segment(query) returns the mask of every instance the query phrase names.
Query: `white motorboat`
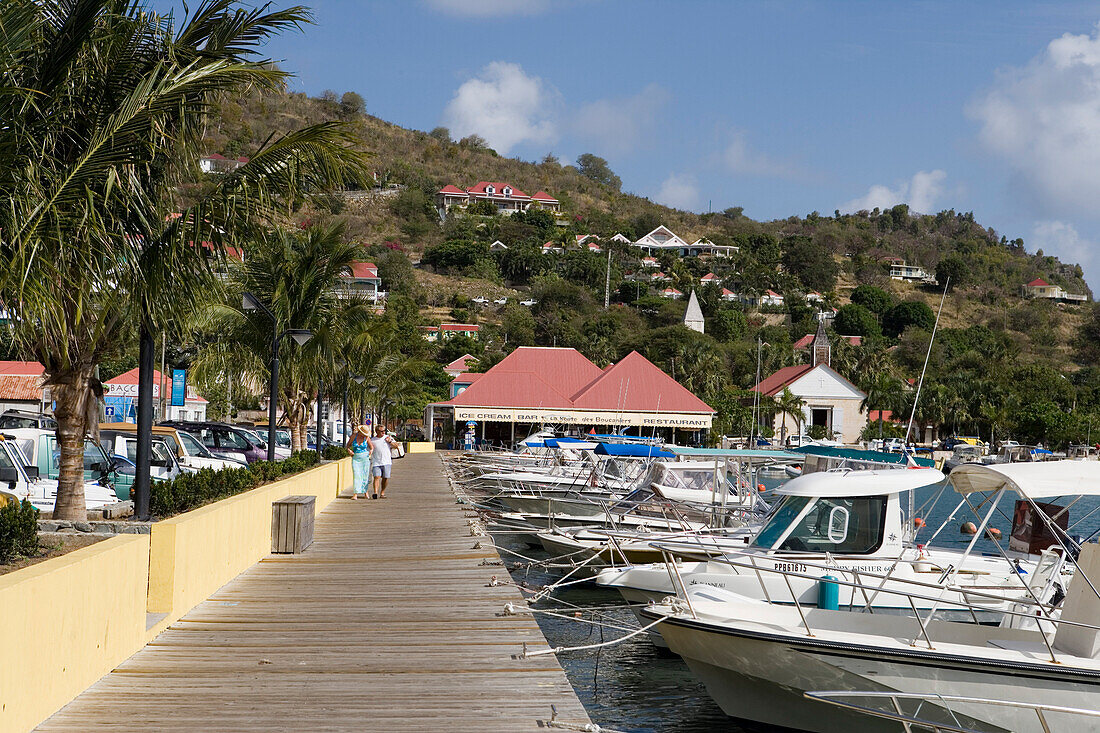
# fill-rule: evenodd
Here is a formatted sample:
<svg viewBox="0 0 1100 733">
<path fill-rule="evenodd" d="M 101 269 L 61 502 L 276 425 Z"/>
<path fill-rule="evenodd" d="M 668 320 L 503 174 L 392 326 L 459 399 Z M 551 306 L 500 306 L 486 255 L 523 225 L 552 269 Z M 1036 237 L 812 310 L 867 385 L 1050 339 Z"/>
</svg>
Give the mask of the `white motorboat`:
<svg viewBox="0 0 1100 733">
<path fill-rule="evenodd" d="M 662 634 L 671 649 L 682 656 L 724 711 L 733 716 L 812 731 L 859 730 L 902 730 L 900 724 L 848 708 L 839 720 L 835 709 L 803 693 L 822 690 L 895 693 L 932 699 L 952 698 L 951 709 L 969 724 L 981 724 L 981 729 L 1026 732 L 1053 731 L 1033 711 L 1038 706 L 1079 710 L 1100 710 L 1100 546 L 1090 542 L 1081 548 L 1078 564 L 1066 591 L 1047 598 L 1033 586 L 1018 594 L 998 626 L 935 619 L 930 611 L 903 617 L 774 604 L 719 588 L 697 585 L 642 612 L 647 621 L 661 619 Z M 1032 510 L 1029 520 L 1014 522 L 1013 541 L 1027 543 L 1038 533 L 1035 519 L 1058 538 L 1064 551 L 1075 549 L 1065 529 L 1064 507 L 1047 503 L 1060 496 L 1100 497 L 1100 463 L 1061 460 L 1057 462 L 960 466 L 951 477 L 957 491 L 967 496 L 984 492 L 982 531 L 1006 491 L 1018 493 Z M 899 585 L 883 591 L 872 581 L 854 584 L 863 591 L 905 594 L 911 601 L 936 602 L 944 595 L 917 584 L 907 591 Z M 1020 705 L 988 705 L 989 700 L 1011 701 Z M 1052 515 L 1042 507 L 1057 507 Z"/>
<path fill-rule="evenodd" d="M 1021 553 L 1010 561 L 1000 557 L 976 556 L 959 551 L 921 546 L 909 542 L 901 499 L 911 491 L 943 481 L 943 473 L 931 468 L 906 470 L 813 472 L 791 480 L 775 491 L 784 498 L 756 536 L 739 552 L 725 552 L 725 559 L 705 559 L 718 556 L 708 536 L 660 544 L 666 554 L 703 559 L 678 563 L 672 570 L 663 563 L 602 570 L 596 584 L 616 588 L 630 604 L 655 601 L 677 591 L 677 584 L 719 587 L 753 599 L 814 607 L 827 590 L 835 591 L 835 605 L 857 611 L 911 613 L 911 601 L 903 594 L 877 592 L 865 594 L 854 585 L 830 584 L 830 580 L 873 583 L 887 589 L 899 584 L 906 588 L 919 581 L 944 593 L 936 604 L 941 616 L 971 616 L 970 605 L 985 605 L 979 619 L 996 622 L 1007 601 L 1000 600 L 1006 590 L 1022 589 L 1021 570 L 1026 578 L 1037 562 Z M 1060 556 L 1048 558 L 1061 572 Z M 972 596 L 974 591 L 987 592 L 989 596 Z M 968 601 L 965 605 L 952 604 L 952 599 Z M 916 603 L 917 608 L 930 608 L 930 603 Z"/>
</svg>

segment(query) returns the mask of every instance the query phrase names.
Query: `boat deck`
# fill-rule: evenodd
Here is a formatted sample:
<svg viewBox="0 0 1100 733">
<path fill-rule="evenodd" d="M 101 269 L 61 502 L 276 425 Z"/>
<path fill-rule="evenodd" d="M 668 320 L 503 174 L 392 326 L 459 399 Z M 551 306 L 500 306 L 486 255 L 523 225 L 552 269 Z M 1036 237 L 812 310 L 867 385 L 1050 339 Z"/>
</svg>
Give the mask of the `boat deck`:
<svg viewBox="0 0 1100 733">
<path fill-rule="evenodd" d="M 499 616 L 506 603 L 520 601 L 519 591 L 510 586 L 489 587 L 492 576 L 509 577 L 504 567 L 482 564 L 500 560 L 488 541 L 471 535 L 468 512 L 455 503 L 436 454 L 412 454 L 396 463 L 386 501 L 338 499 L 316 518 L 315 541 L 302 555 L 269 556 L 232 581 L 41 725 L 39 731 L 427 731 L 534 731 L 545 727 L 554 704 L 560 721 L 584 725 L 590 721 L 554 655 L 519 659 L 524 642 L 532 649 L 546 649 L 546 642 L 531 615 Z"/>
</svg>

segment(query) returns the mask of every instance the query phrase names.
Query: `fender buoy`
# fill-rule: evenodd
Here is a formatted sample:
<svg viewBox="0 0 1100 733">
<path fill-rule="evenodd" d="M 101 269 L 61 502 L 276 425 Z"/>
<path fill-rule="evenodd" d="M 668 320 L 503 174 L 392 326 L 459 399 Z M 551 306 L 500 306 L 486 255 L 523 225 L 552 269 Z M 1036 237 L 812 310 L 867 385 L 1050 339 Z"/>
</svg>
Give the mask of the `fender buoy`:
<svg viewBox="0 0 1100 733">
<path fill-rule="evenodd" d="M 926 526 L 926 523 L 924 519 L 920 517 L 914 517 L 913 522 L 914 526 L 918 528 Z"/>
<path fill-rule="evenodd" d="M 960 526 L 960 531 L 962 534 L 973 535 L 977 533 L 977 528 L 973 522 L 966 522 Z"/>
<path fill-rule="evenodd" d="M 766 491 L 766 487 L 763 483 L 759 483 L 761 484 L 758 484 L 757 488 L 759 492 L 763 492 Z"/>
</svg>

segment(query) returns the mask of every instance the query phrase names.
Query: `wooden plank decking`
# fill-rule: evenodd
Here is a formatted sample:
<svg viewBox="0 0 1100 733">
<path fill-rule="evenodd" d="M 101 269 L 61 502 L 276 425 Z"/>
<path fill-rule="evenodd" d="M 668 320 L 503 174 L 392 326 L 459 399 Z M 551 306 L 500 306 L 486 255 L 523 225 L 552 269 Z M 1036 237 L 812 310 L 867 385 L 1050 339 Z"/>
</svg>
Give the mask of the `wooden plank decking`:
<svg viewBox="0 0 1100 733">
<path fill-rule="evenodd" d="M 559 720 L 585 724 L 589 719 L 553 655 L 519 660 L 524 641 L 531 648 L 547 648 L 545 639 L 531 616 L 498 616 L 506 604 L 521 597 L 515 587 L 487 587 L 492 575 L 508 577 L 505 568 L 480 564 L 500 559 L 487 541 L 481 550 L 442 475 L 439 456 L 415 453 L 396 463 L 386 501 L 338 500 L 317 517 L 315 541 L 302 555 L 268 557 L 228 584 L 39 727 L 40 731 L 514 731 L 536 730 L 550 718 L 552 704 L 557 707 Z"/>
</svg>

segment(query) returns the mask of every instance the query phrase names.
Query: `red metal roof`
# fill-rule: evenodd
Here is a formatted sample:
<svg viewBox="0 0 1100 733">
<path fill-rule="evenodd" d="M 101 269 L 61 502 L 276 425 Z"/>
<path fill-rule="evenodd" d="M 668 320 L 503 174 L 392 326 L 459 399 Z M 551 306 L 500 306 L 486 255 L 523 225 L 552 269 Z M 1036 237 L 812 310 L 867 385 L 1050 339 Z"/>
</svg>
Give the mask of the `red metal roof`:
<svg viewBox="0 0 1100 733">
<path fill-rule="evenodd" d="M 454 376 L 451 382 L 462 384 L 472 385 L 476 381 L 485 376 L 486 373 L 463 372 Z"/>
<path fill-rule="evenodd" d="M 709 282 L 717 279 L 716 275 L 712 273 L 708 273 L 700 278 L 701 282 Z"/>
<path fill-rule="evenodd" d="M 479 331 L 479 325 L 473 324 L 467 324 L 450 323 L 446 324 L 441 324 L 439 328 L 442 331 Z"/>
<path fill-rule="evenodd" d="M 28 401 L 41 402 L 43 395 L 42 377 L 38 375 L 10 374 L 0 374 L 0 399 L 16 401 Z"/>
<path fill-rule="evenodd" d="M 503 188 L 507 186 L 512 189 L 511 194 L 506 198 L 523 199 L 527 199 L 532 198 L 511 184 L 506 182 L 502 182 L 480 181 L 475 186 L 465 189 L 467 193 L 482 197 L 489 196 L 497 196 L 504 197 L 503 192 Z M 485 190 L 486 186 L 494 186 L 494 194 L 488 194 Z"/>
<path fill-rule="evenodd" d="M 38 362 L 16 361 L 8 361 L 0 360 L 0 374 L 7 375 L 29 375 L 40 376 L 44 374 L 44 366 Z"/>
<path fill-rule="evenodd" d="M 471 361 L 476 361 L 476 358 L 469 354 L 465 354 L 444 367 L 445 371 L 457 371 L 464 372 L 469 369 Z"/>
<path fill-rule="evenodd" d="M 449 184 L 440 189 L 438 193 L 445 194 L 449 194 L 466 195 L 466 192 L 459 188 L 451 184 Z"/>
<path fill-rule="evenodd" d="M 886 422 L 900 423 L 901 421 L 899 417 L 894 416 L 891 410 L 870 410 L 868 413 L 868 422 L 878 422 L 880 414 L 883 421 Z"/>
<path fill-rule="evenodd" d="M 351 269 L 352 277 L 358 279 L 379 279 L 377 266 L 372 262 L 357 262 L 352 264 Z"/>
<path fill-rule="evenodd" d="M 635 351 L 603 371 L 573 348 L 520 347 L 483 375 L 465 374 L 456 377 L 456 381 L 474 377 L 470 387 L 451 400 L 440 404 L 453 406 L 510 408 L 521 407 L 591 410 L 610 412 L 622 411 L 712 413 L 713 409 Z"/>
<path fill-rule="evenodd" d="M 545 192 L 540 190 L 534 194 L 531 198 L 535 200 L 539 200 L 553 202 L 559 201 Z"/>
<path fill-rule="evenodd" d="M 1026 284 L 1029 287 L 1042 287 L 1049 286 L 1049 283 L 1040 278 L 1038 278 Z"/>
<path fill-rule="evenodd" d="M 603 372 L 590 384 L 572 396 L 572 401 L 575 409 L 604 410 L 618 410 L 636 412 L 714 413 L 713 409 L 639 353 L 633 352 Z"/>
<path fill-rule="evenodd" d="M 811 364 L 783 367 L 752 388 L 752 391 L 756 391 L 769 396 L 779 393 L 784 388 L 814 368 Z"/>
</svg>

